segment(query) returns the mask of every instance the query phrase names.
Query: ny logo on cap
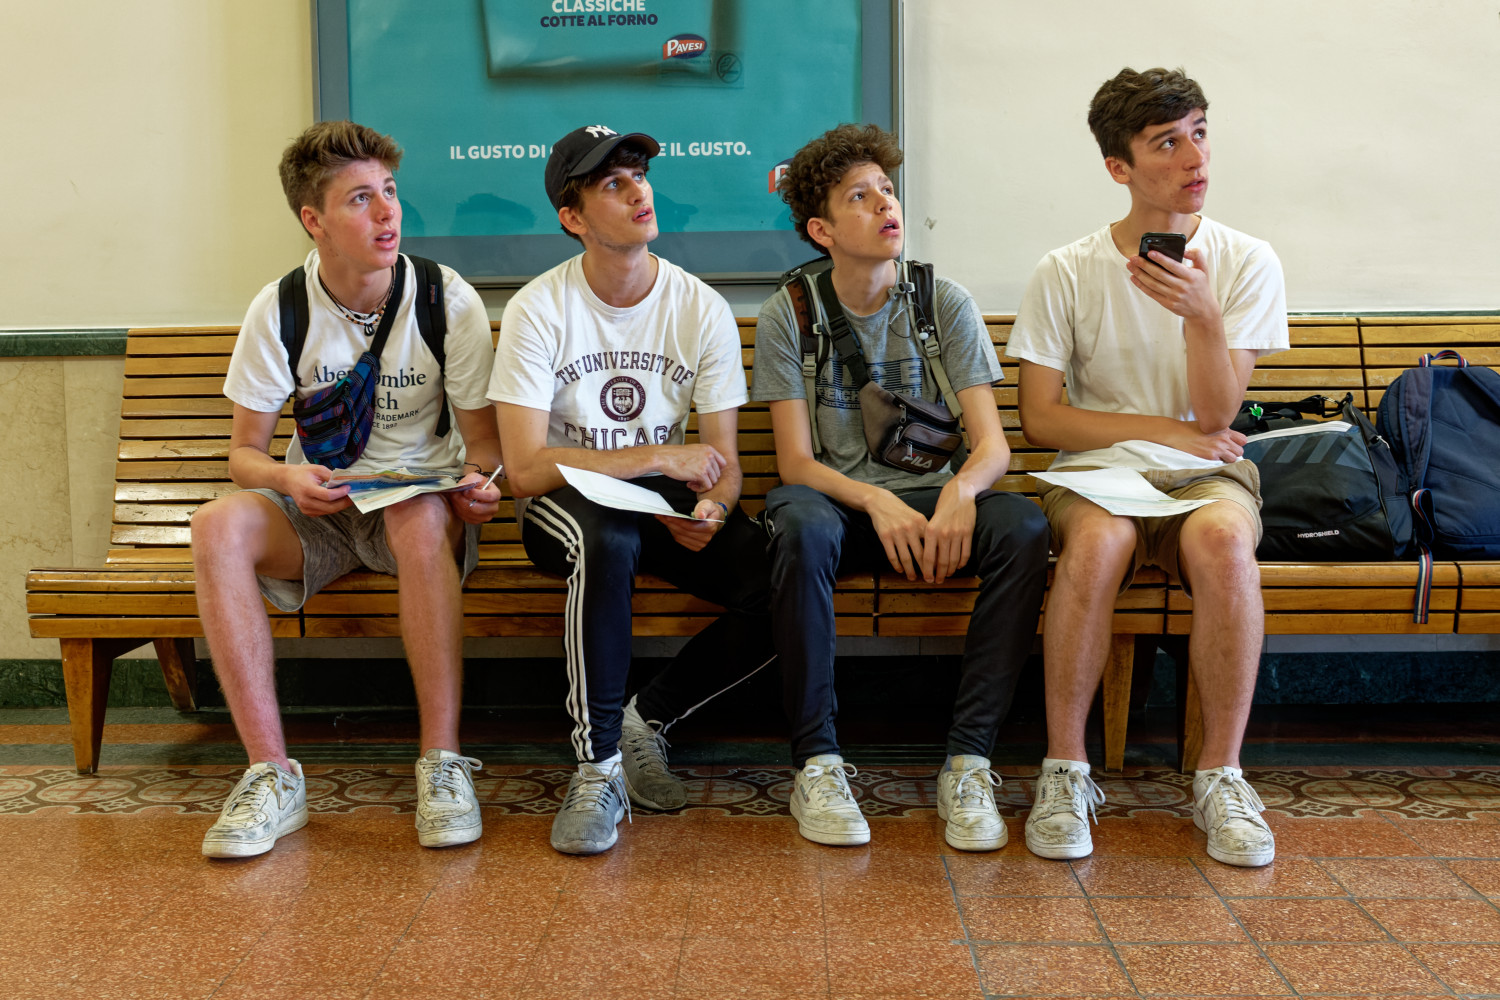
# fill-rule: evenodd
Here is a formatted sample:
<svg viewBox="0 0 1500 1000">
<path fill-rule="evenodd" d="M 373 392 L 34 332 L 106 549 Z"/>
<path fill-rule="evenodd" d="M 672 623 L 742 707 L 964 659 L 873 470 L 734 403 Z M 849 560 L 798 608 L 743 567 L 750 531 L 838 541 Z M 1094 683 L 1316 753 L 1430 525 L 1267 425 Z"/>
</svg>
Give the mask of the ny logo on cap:
<svg viewBox="0 0 1500 1000">
<path fill-rule="evenodd" d="M 618 133 L 608 127 L 600 125 L 587 126 L 584 130 L 591 134 L 594 138 L 600 138 L 607 136 L 617 135 Z"/>
</svg>

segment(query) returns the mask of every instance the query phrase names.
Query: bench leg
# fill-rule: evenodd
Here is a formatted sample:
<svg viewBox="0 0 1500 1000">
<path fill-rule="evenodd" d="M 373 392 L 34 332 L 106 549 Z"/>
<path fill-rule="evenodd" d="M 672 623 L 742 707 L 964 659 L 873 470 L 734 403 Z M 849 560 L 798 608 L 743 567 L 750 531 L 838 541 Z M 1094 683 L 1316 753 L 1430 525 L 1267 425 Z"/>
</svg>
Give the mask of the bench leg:
<svg viewBox="0 0 1500 1000">
<path fill-rule="evenodd" d="M 196 711 L 195 693 L 196 681 L 196 655 L 192 638 L 167 638 L 154 640 L 154 644 L 167 689 L 175 708 L 179 711 Z"/>
<path fill-rule="evenodd" d="M 60 640 L 62 661 L 76 769 L 80 773 L 94 773 L 97 769 L 107 697 L 114 656 L 117 651 L 108 640 L 65 638 Z"/>
<path fill-rule="evenodd" d="M 1104 754 L 1105 770 L 1116 772 L 1122 770 L 1129 713 L 1134 661 L 1136 650 L 1136 635 L 1112 635 L 1110 651 L 1103 678 Z"/>
<path fill-rule="evenodd" d="M 1180 772 L 1191 774 L 1196 770 L 1203 739 L 1203 723 L 1201 699 L 1191 670 L 1180 666 L 1179 671 L 1187 676 L 1179 685 L 1179 711 L 1181 719 L 1178 742 Z"/>
</svg>

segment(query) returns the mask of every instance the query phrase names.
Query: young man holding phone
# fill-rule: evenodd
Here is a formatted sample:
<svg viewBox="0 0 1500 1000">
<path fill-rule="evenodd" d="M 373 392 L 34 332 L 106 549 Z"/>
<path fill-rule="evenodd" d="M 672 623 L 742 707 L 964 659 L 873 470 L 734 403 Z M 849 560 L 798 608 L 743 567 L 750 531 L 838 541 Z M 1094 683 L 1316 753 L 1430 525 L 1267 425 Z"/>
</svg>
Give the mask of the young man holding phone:
<svg viewBox="0 0 1500 1000">
<path fill-rule="evenodd" d="M 195 511 L 191 524 L 198 607 L 220 684 L 251 763 L 201 844 L 205 856 L 240 857 L 264 853 L 307 821 L 305 782 L 299 762 L 289 759 L 276 700 L 272 637 L 262 597 L 284 611 L 294 611 L 328 582 L 362 567 L 398 576 L 400 626 L 421 714 L 416 825 L 420 844 L 435 848 L 474 841 L 482 829 L 471 773 L 480 763 L 457 752 L 462 670 L 461 585 L 478 560 L 479 527 L 497 513 L 500 489 L 483 481 L 500 461 L 498 431 L 484 392 L 493 355 L 487 315 L 475 290 L 452 270 L 441 267 L 445 361 L 440 364 L 421 333 L 418 310 L 428 308 L 411 259 L 400 254 L 401 212 L 394 176 L 403 153 L 393 139 L 351 121 L 315 123 L 285 150 L 279 167 L 285 196 L 315 246 L 304 263 L 308 329 L 295 373 L 283 338 L 278 281 L 266 285 L 252 302 L 236 341 L 223 392 L 234 402 L 228 460 L 230 476 L 242 489 Z M 285 403 L 292 394 L 300 401 L 338 384 L 379 337 L 386 330 L 369 439 L 348 473 L 374 472 L 401 466 L 450 472 L 471 489 L 419 496 L 366 514 L 353 507 L 348 486 L 328 487 L 332 469 L 308 460 L 295 434 L 283 462 L 268 453 Z M 452 427 L 440 434 L 449 405 Z"/>
<path fill-rule="evenodd" d="M 1098 89 L 1087 116 L 1111 179 L 1130 191 L 1129 215 L 1043 258 L 1028 285 L 1006 352 L 1020 361 L 1019 394 L 1023 431 L 1034 444 L 1060 449 L 1051 471 L 1133 468 L 1170 496 L 1211 502 L 1178 517 L 1118 517 L 1064 488 L 1041 484 L 1039 491 L 1060 555 L 1047 605 L 1044 645 L 1049 748 L 1026 827 L 1027 847 L 1044 858 L 1079 858 L 1093 851 L 1088 821 L 1103 796 L 1089 776 L 1083 726 L 1108 655 L 1114 600 L 1141 565 L 1159 565 L 1194 597 L 1190 661 L 1203 706 L 1204 740 L 1194 784 L 1194 817 L 1212 857 L 1229 865 L 1260 866 L 1274 859 L 1274 836 L 1260 815 L 1262 805 L 1238 766 L 1263 640 L 1263 612 L 1255 550 L 1261 533 L 1258 473 L 1242 455 L 1244 436 L 1230 429 L 1259 356 L 1289 347 L 1282 268 L 1269 245 L 1202 217 L 1210 155 L 1205 96 L 1181 71 L 1125 69 Z"/>
<path fill-rule="evenodd" d="M 551 844 L 560 853 L 595 854 L 613 847 L 628 800 L 651 809 L 677 809 L 687 801 L 683 782 L 667 769 L 664 733 L 669 726 L 773 660 L 766 617 L 768 576 L 763 535 L 738 508 L 741 484 L 736 416 L 747 392 L 737 325 L 725 300 L 701 281 L 647 249 L 658 235 L 648 163 L 661 149 L 652 137 L 593 125 L 574 130 L 555 143 L 545 169 L 546 191 L 564 231 L 581 243 L 584 252 L 543 273 L 517 292 L 505 309 L 488 397 L 496 404 L 509 484 L 519 500 L 523 545 L 537 567 L 568 579 L 564 640 L 575 751 L 580 762 L 551 828 Z M 632 594 L 637 571 L 653 573 L 727 611 L 692 638 L 666 668 L 627 703 L 625 693 L 631 662 Z M 654 491 L 693 520 L 636 513 L 596 504 L 564 480 L 559 465 L 602 473 Z M 698 413 L 698 442 L 684 441 L 691 408 Z"/>
<path fill-rule="evenodd" d="M 804 838 L 832 846 L 868 843 L 870 830 L 849 787 L 836 733 L 834 584 L 838 573 L 888 570 L 938 583 L 949 577 L 978 575 L 982 579 L 970 621 L 937 797 L 948 844 L 962 850 L 987 851 L 1003 847 L 1008 835 L 992 794 L 1000 782 L 988 758 L 1033 641 L 1046 576 L 1047 536 L 1045 520 L 1030 500 L 990 488 L 1008 469 L 1010 454 L 990 387 L 1003 376 L 979 310 L 964 288 L 939 276 L 932 294 L 933 316 L 917 318 L 919 295 L 903 293 L 900 262 L 905 237 L 901 207 L 890 175 L 904 158 L 895 137 L 877 127 L 844 124 L 813 140 L 796 153 L 779 186 L 800 235 L 833 260 L 819 294 L 836 344 L 846 323 L 863 363 L 849 363 L 826 342 L 819 352 L 809 400 L 792 285 L 763 304 L 757 324 L 754 399 L 769 401 L 782 486 L 769 492 L 765 516 L 773 562 L 772 618 L 797 769 L 789 805 Z M 961 410 L 971 452 L 959 470 L 946 458 L 914 467 L 893 467 L 884 448 L 877 457 L 865 433 L 865 409 L 878 404 L 878 389 Z M 935 323 L 941 367 L 924 350 L 923 319 Z M 953 394 L 945 400 L 935 371 L 940 367 Z M 861 387 L 861 371 L 873 381 Z"/>
</svg>

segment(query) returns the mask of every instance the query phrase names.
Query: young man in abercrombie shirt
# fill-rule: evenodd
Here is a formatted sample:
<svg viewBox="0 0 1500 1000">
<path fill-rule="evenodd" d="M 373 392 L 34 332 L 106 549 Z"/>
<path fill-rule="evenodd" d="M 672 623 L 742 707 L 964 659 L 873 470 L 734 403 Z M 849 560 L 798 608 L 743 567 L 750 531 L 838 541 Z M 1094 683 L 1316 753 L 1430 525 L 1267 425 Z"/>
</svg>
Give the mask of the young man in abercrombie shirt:
<svg viewBox="0 0 1500 1000">
<path fill-rule="evenodd" d="M 401 629 L 421 713 L 416 826 L 420 844 L 433 847 L 471 842 L 481 834 L 481 816 L 470 773 L 480 762 L 457 753 L 462 671 L 461 584 L 477 563 L 479 526 L 496 514 L 500 491 L 480 484 L 500 462 L 497 428 L 484 391 L 492 354 L 487 315 L 475 291 L 451 269 L 441 268 L 447 328 L 442 366 L 422 338 L 415 267 L 400 253 L 401 213 L 394 176 L 403 154 L 392 138 L 348 121 L 316 123 L 285 150 L 280 167 L 284 193 L 315 246 L 304 264 L 309 315 L 306 338 L 295 374 L 282 340 L 277 281 L 266 285 L 252 302 L 236 341 L 223 391 L 234 404 L 228 460 L 231 477 L 243 490 L 207 504 L 194 514 L 191 527 L 199 611 L 222 688 L 251 763 L 203 840 L 204 855 L 235 858 L 262 853 L 307 821 L 305 784 L 299 762 L 289 759 L 276 701 L 272 636 L 262 597 L 284 611 L 295 610 L 330 581 L 362 567 L 398 576 Z M 347 486 L 327 487 L 331 469 L 307 461 L 294 434 L 283 463 L 268 452 L 287 397 L 303 399 L 337 382 L 370 347 L 383 317 L 392 321 L 380 361 L 377 410 L 365 449 L 347 472 L 372 472 L 403 466 L 461 474 L 475 488 L 457 493 L 420 495 L 365 515 L 352 506 Z M 447 434 L 437 433 L 450 404 L 453 420 Z"/>
<path fill-rule="evenodd" d="M 648 168 L 660 145 L 649 136 L 596 125 L 575 129 L 556 143 L 545 168 L 545 187 L 564 231 L 580 241 L 584 251 L 523 286 L 506 308 L 488 397 L 496 403 L 510 486 L 520 500 L 526 554 L 541 568 L 567 578 L 565 645 L 573 746 L 580 762 L 551 831 L 551 845 L 562 853 L 595 854 L 612 847 L 628 800 L 651 809 L 678 809 L 687 801 L 683 782 L 667 769 L 663 734 L 669 726 L 773 660 L 766 619 L 767 577 L 763 535 L 738 508 L 742 477 L 737 455 L 738 408 L 747 398 L 737 326 L 725 300 L 695 277 L 648 251 L 658 232 Z M 693 637 L 671 663 L 627 703 L 624 695 L 631 661 L 631 599 L 636 572 L 649 572 L 726 609 L 725 614 Z M 678 511 L 697 520 L 640 514 L 595 504 L 565 482 L 560 465 L 614 476 L 659 493 Z M 684 441 L 690 408 L 698 413 L 698 442 Z"/>
<path fill-rule="evenodd" d="M 1020 406 L 1023 431 L 1032 443 L 1060 449 L 1052 471 L 1110 468 L 1138 469 L 1154 487 L 1176 498 L 1211 501 L 1177 517 L 1118 517 L 1067 489 L 1043 484 L 1038 489 L 1060 554 L 1048 604 L 1045 640 L 1048 751 L 1026 827 L 1027 847 L 1044 858 L 1080 858 L 1093 851 L 1088 819 L 1103 796 L 1090 777 L 1084 746 L 1084 723 L 1106 661 L 1115 597 L 1141 565 L 1158 565 L 1193 595 L 1191 666 L 1203 707 L 1204 740 L 1193 785 L 1195 824 L 1205 831 L 1209 856 L 1227 864 L 1256 867 L 1273 861 L 1275 845 L 1259 800 L 1239 768 L 1239 750 L 1248 717 L 1263 637 L 1263 609 L 1255 551 L 1261 531 L 1258 472 L 1242 455 L 1244 436 L 1230 429 L 1259 356 L 1289 347 L 1284 288 L 1280 262 L 1267 244 L 1201 216 L 1209 179 L 1208 103 L 1198 85 L 1179 71 L 1125 69 L 1098 89 L 1087 116 L 1111 178 L 1131 195 L 1126 217 L 1042 258 L 1027 289 L 1006 352 L 1020 361 Z M 1140 257 L 1141 236 L 1151 231 L 1186 236 L 1186 257 L 1180 262 L 1156 250 Z"/>
</svg>

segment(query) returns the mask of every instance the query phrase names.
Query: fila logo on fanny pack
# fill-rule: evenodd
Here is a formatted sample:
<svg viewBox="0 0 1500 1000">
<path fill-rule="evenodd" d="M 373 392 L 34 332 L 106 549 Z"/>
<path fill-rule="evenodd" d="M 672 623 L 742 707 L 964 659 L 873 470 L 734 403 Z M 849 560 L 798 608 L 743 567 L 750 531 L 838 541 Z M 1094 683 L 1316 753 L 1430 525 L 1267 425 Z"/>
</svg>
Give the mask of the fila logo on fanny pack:
<svg viewBox="0 0 1500 1000">
<path fill-rule="evenodd" d="M 616 131 L 606 126 L 599 125 L 587 126 L 584 130 L 596 138 L 601 138 L 607 136 L 618 135 Z"/>
</svg>

